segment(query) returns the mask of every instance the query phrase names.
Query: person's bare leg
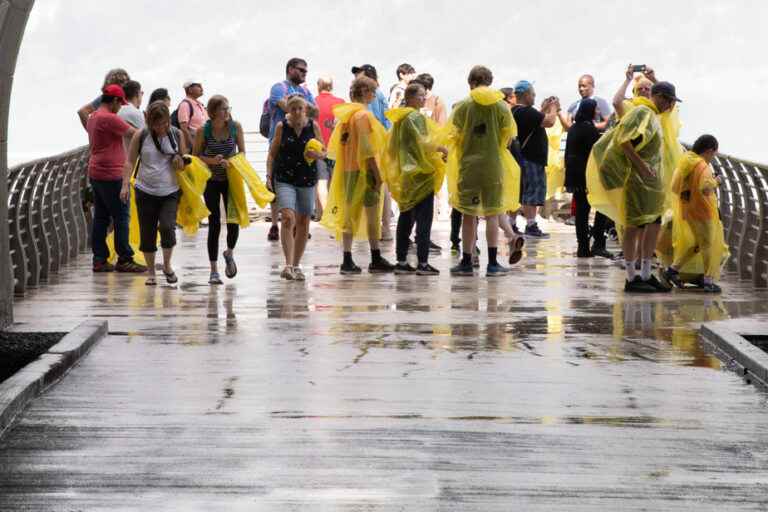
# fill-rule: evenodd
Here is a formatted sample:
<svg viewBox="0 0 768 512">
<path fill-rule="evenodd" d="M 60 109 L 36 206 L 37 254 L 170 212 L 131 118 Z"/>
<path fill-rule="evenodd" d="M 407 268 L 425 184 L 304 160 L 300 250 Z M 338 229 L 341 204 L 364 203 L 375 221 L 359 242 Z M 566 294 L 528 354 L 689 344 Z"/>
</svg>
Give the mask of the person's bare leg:
<svg viewBox="0 0 768 512">
<path fill-rule="evenodd" d="M 292 265 L 298 267 L 305 250 L 308 241 L 309 223 L 310 219 L 309 216 L 296 214 L 296 232 L 294 241 Z"/>
<path fill-rule="evenodd" d="M 270 205 L 271 214 L 272 226 L 277 228 L 278 224 L 278 210 L 276 201 L 273 201 Z"/>
<path fill-rule="evenodd" d="M 352 250 L 353 237 L 351 233 L 343 233 L 342 235 L 343 249 L 344 252 L 351 252 Z"/>
<path fill-rule="evenodd" d="M 285 259 L 285 266 L 292 266 L 292 262 L 294 258 L 294 244 L 295 246 L 294 230 L 296 215 L 294 211 L 290 209 L 282 209 L 282 216 L 281 227 L 282 235 L 280 239 Z"/>
<path fill-rule="evenodd" d="M 508 240 L 512 241 L 516 236 L 510 224 L 508 216 L 504 213 L 497 216 L 498 227 L 503 231 L 505 236 Z"/>
<path fill-rule="evenodd" d="M 476 242 L 477 226 L 477 220 L 475 216 L 464 214 L 462 218 L 462 250 L 464 254 L 473 254 Z"/>
<path fill-rule="evenodd" d="M 392 218 L 392 205 L 391 196 L 387 187 L 384 184 L 381 189 L 381 193 L 383 193 L 383 211 L 381 221 L 381 240 L 392 240 L 392 234 L 391 226 Z"/>
<path fill-rule="evenodd" d="M 155 262 L 156 256 L 156 252 L 143 252 L 147 268 L 148 278 L 156 278 Z"/>
<path fill-rule="evenodd" d="M 327 203 L 329 182 L 328 180 L 318 180 L 318 183 L 316 187 L 316 194 L 317 202 L 318 218 L 321 218 Z"/>
<path fill-rule="evenodd" d="M 639 242 L 641 246 L 640 253 L 641 261 L 641 276 L 643 280 L 648 280 L 651 276 L 651 267 L 652 261 L 656 247 L 658 238 L 661 228 L 661 223 L 653 223 L 645 226 L 642 238 Z"/>
<path fill-rule="evenodd" d="M 163 260 L 163 270 L 165 274 L 169 274 L 173 273 L 173 268 L 171 263 L 173 248 L 162 248 Z"/>
<path fill-rule="evenodd" d="M 622 244 L 624 255 L 628 280 L 633 280 L 636 274 L 635 265 L 638 254 L 638 243 L 641 239 L 645 228 L 641 228 L 633 226 L 626 226 L 624 232 L 624 236 Z"/>
<path fill-rule="evenodd" d="M 499 221 L 499 216 L 491 216 L 485 218 L 486 228 L 486 237 L 487 243 L 489 248 L 494 248 L 498 247 L 498 234 L 500 222 Z"/>
<path fill-rule="evenodd" d="M 366 217 L 367 229 L 369 237 L 370 250 L 379 250 L 379 219 L 377 213 L 377 206 L 372 206 L 370 207 L 365 207 L 365 213 Z"/>
</svg>

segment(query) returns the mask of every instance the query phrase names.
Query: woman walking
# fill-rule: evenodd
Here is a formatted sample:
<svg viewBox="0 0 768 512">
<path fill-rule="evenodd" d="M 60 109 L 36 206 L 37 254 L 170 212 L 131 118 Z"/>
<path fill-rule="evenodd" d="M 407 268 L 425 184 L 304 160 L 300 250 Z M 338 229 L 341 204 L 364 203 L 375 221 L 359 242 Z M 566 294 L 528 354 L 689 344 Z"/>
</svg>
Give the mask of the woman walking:
<svg viewBox="0 0 768 512">
<path fill-rule="evenodd" d="M 157 237 L 159 229 L 163 259 L 163 272 L 168 284 L 175 284 L 178 280 L 171 264 L 172 251 L 176 243 L 175 229 L 180 193 L 176 172 L 184 167 L 182 156 L 188 151 L 180 130 L 170 125 L 170 111 L 163 101 L 155 101 L 147 108 L 147 127 L 135 133 L 131 140 L 129 148 L 129 157 L 125 167 L 121 198 L 125 202 L 129 201 L 131 173 L 135 168 L 135 201 L 137 210 L 140 236 L 140 250 L 143 254 L 147 265 L 148 275 L 145 285 L 152 286 L 157 284 L 156 280 L 155 257 L 157 250 Z"/>
<path fill-rule="evenodd" d="M 245 153 L 243 130 L 240 124 L 231 118 L 229 103 L 225 96 L 215 95 L 209 99 L 207 107 L 209 118 L 202 129 L 196 132 L 193 154 L 197 156 L 209 166 L 212 174 L 204 192 L 205 203 L 210 212 L 208 230 L 207 247 L 210 264 L 209 284 L 223 284 L 218 270 L 219 237 L 221 230 L 221 210 L 220 205 L 223 199 L 226 212 L 229 189 L 227 170 L 230 164 L 226 159 L 239 153 Z M 233 254 L 239 235 L 239 224 L 227 222 L 226 250 L 222 254 L 225 261 L 225 275 L 230 279 L 235 277 L 237 270 Z"/>
<path fill-rule="evenodd" d="M 267 163 L 267 183 L 274 183 L 278 209 L 282 218 L 281 241 L 286 264 L 281 274 L 282 279 L 302 281 L 306 279 L 299 265 L 307 243 L 310 218 L 314 209 L 315 188 L 317 183 L 317 160 L 324 159 L 326 155 L 321 143 L 322 137 L 319 125 L 307 117 L 307 102 L 299 95 L 288 98 L 286 120 L 277 124 L 274 137 L 271 143 Z"/>
</svg>

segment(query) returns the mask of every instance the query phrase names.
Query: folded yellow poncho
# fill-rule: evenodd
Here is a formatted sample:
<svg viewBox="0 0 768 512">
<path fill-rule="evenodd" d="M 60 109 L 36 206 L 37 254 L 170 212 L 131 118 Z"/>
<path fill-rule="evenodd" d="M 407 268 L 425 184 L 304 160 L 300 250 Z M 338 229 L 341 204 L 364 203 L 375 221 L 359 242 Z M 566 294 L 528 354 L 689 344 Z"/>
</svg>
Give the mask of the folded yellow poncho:
<svg viewBox="0 0 768 512">
<path fill-rule="evenodd" d="M 250 164 L 243 153 L 239 153 L 228 159 L 229 165 L 227 169 L 228 190 L 227 209 L 227 223 L 237 224 L 244 228 L 250 226 L 245 190 L 246 186 L 259 207 L 263 208 L 274 200 L 274 193 L 269 191 L 256 172 Z"/>
</svg>

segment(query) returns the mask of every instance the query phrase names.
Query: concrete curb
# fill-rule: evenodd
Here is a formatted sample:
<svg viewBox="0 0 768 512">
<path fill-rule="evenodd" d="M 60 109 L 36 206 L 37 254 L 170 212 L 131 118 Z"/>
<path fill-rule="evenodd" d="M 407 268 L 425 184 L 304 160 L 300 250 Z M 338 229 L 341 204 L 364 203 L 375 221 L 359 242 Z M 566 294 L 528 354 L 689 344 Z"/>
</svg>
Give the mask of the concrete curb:
<svg viewBox="0 0 768 512">
<path fill-rule="evenodd" d="M 768 390 L 768 354 L 751 343 L 742 336 L 747 335 L 765 335 L 766 332 L 753 333 L 749 332 L 736 332 L 716 323 L 701 325 L 700 336 L 715 347 L 722 359 L 732 367 L 749 383 L 753 383 L 759 387 Z"/>
<path fill-rule="evenodd" d="M 60 341 L 37 359 L 22 369 L 0 385 L 0 438 L 19 413 L 23 411 L 29 402 L 41 394 L 51 385 L 58 381 L 98 341 L 107 335 L 108 329 L 107 320 L 89 320 L 80 324 Z"/>
</svg>

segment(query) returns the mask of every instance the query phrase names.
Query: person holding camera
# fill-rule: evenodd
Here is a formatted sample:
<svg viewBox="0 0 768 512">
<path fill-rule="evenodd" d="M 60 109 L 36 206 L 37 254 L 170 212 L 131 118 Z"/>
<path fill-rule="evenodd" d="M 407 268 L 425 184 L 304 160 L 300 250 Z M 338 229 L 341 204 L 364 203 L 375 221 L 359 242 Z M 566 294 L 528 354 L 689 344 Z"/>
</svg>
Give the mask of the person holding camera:
<svg viewBox="0 0 768 512">
<path fill-rule="evenodd" d="M 168 284 L 173 284 L 179 281 L 171 265 L 172 250 L 176 244 L 175 230 L 180 193 L 176 172 L 184 167 L 183 156 L 188 150 L 182 131 L 170 125 L 170 112 L 164 101 L 155 101 L 147 108 L 147 127 L 135 133 L 130 141 L 128 159 L 124 168 L 123 183 L 120 198 L 126 204 L 130 199 L 130 185 L 132 170 L 136 168 L 134 189 L 140 236 L 140 249 L 146 261 L 148 274 L 146 285 L 153 286 L 157 284 L 156 280 L 155 257 L 157 250 L 157 237 L 159 229 L 163 259 L 163 272 Z"/>
<path fill-rule="evenodd" d="M 209 99 L 207 108 L 210 118 L 201 129 L 197 131 L 193 153 L 209 166 L 212 175 L 205 188 L 204 195 L 206 206 L 210 210 L 207 244 L 210 266 L 209 284 L 222 284 L 217 265 L 221 219 L 220 205 L 223 199 L 226 212 L 229 189 L 227 170 L 229 166 L 228 158 L 240 152 L 245 153 L 245 146 L 242 126 L 231 118 L 229 103 L 225 96 L 215 95 Z M 237 267 L 234 260 L 233 252 L 239 236 L 239 224 L 227 222 L 227 249 L 222 253 L 226 263 L 225 274 L 229 279 L 234 278 L 237 273 Z"/>
</svg>

